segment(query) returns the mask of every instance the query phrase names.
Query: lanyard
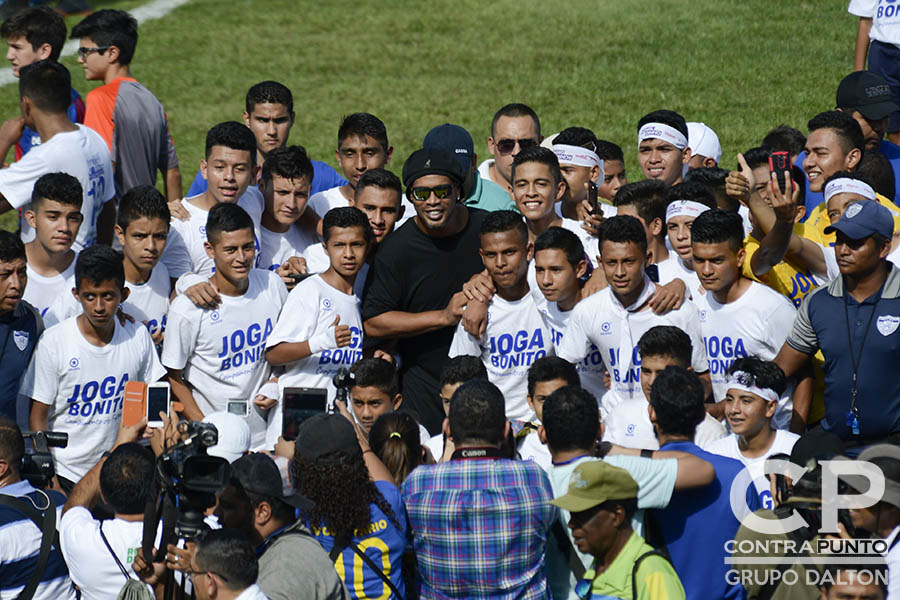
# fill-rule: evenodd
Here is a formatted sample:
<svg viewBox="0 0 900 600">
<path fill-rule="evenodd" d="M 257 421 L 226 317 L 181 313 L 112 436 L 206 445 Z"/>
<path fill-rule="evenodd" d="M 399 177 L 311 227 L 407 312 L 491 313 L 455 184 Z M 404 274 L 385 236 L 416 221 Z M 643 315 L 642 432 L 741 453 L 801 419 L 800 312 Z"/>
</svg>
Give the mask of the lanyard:
<svg viewBox="0 0 900 600">
<path fill-rule="evenodd" d="M 451 455 L 451 460 L 468 460 L 475 459 L 498 458 L 503 458 L 500 449 L 496 447 L 467 447 L 465 448 L 458 449 Z"/>
<path fill-rule="evenodd" d="M 860 351 L 857 357 L 854 352 L 853 342 L 850 323 L 848 305 L 847 293 L 846 289 L 843 296 L 848 340 L 848 349 L 850 354 L 852 370 L 851 399 L 851 406 L 846 416 L 847 422 L 847 426 L 850 427 L 853 435 L 860 435 L 857 402 L 857 382 L 858 368 L 862 358 L 865 343 L 872 321 L 877 310 L 878 303 L 881 298 L 880 292 L 876 300 L 871 312 L 862 337 Z"/>
</svg>

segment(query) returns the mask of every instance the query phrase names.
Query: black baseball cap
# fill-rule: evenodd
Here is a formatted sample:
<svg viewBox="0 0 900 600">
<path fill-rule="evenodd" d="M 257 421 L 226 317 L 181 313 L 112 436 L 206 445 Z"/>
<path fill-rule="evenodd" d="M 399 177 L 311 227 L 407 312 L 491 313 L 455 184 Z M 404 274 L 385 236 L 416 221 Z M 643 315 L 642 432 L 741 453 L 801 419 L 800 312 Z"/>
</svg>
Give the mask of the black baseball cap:
<svg viewBox="0 0 900 600">
<path fill-rule="evenodd" d="M 295 452 L 304 458 L 311 461 L 326 455 L 340 452 L 351 456 L 361 454 L 359 443 L 353 426 L 343 415 L 335 414 L 321 413 L 306 420 L 300 425 L 295 442 Z"/>
<path fill-rule="evenodd" d="M 251 453 L 241 457 L 231 464 L 232 479 L 237 481 L 245 491 L 254 493 L 262 496 L 280 499 L 291 506 L 307 511 L 312 509 L 315 505 L 311 500 L 293 490 L 286 494 L 284 483 L 279 469 L 272 458 L 265 454 L 259 453 Z"/>
<path fill-rule="evenodd" d="M 883 119 L 900 108 L 893 99 L 888 82 L 881 76 L 868 71 L 856 71 L 846 76 L 839 85 L 836 94 L 836 107 L 853 108 L 859 111 L 865 118 L 873 120 Z"/>
<path fill-rule="evenodd" d="M 414 152 L 405 162 L 402 171 L 403 184 L 408 188 L 416 180 L 421 177 L 434 174 L 447 176 L 453 180 L 457 185 L 461 185 L 465 178 L 465 173 L 454 155 L 446 151 L 433 148 L 423 148 Z"/>
<path fill-rule="evenodd" d="M 474 142 L 469 132 L 459 125 L 447 123 L 431 128 L 423 140 L 423 148 L 429 148 L 447 151 L 455 156 L 464 173 L 468 173 L 474 153 Z"/>
</svg>

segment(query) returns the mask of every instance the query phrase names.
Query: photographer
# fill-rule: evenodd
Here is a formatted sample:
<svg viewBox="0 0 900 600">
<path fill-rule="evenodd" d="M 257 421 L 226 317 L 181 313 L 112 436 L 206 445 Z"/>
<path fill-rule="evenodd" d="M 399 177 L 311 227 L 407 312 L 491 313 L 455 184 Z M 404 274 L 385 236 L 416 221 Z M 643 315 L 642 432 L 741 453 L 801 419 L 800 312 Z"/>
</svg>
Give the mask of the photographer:
<svg viewBox="0 0 900 600">
<path fill-rule="evenodd" d="M 31 593 L 21 595 L 30 582 L 39 563 L 43 538 L 42 530 L 31 518 L 9 502 L 25 502 L 39 511 L 46 519 L 45 511 L 52 499 L 57 521 L 65 498 L 60 492 L 38 490 L 21 477 L 21 466 L 25 451 L 24 439 L 16 423 L 5 417 L 0 417 L 0 497 L 0 527 L 3 531 L 3 542 L 0 546 L 0 573 L 7 574 L 0 578 L 0 598 L 41 599 L 74 599 L 76 594 L 61 552 L 57 544 L 51 547 L 36 584 L 31 584 Z"/>
<path fill-rule="evenodd" d="M 256 583 L 258 572 L 258 563 L 254 549 L 250 542 L 238 532 L 230 529 L 210 530 L 197 540 L 196 551 L 191 561 L 189 573 L 197 600 L 268 600 Z"/>
</svg>

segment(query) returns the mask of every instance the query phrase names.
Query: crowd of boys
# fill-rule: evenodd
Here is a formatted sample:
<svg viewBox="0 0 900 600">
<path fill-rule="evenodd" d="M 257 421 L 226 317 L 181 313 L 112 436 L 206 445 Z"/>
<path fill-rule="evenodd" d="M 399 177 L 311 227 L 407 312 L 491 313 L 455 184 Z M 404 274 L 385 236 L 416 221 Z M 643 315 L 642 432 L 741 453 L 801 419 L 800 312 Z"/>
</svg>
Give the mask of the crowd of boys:
<svg viewBox="0 0 900 600">
<path fill-rule="evenodd" d="M 184 198 L 178 159 L 162 105 L 130 72 L 138 25 L 125 11 L 98 10 L 72 29 L 86 78 L 103 82 L 82 101 L 58 59 L 67 29 L 53 11 L 29 7 L 0 25 L 19 84 L 21 115 L 0 125 L 0 150 L 15 148 L 15 162 L 0 170 L 0 210 L 19 210 L 19 232 L 0 231 L 0 497 L 19 498 L 57 516 L 58 541 L 44 557 L 40 531 L 27 515 L 0 503 L 1 546 L 0 597 L 111 598 L 130 577 L 160 588 L 165 570 L 180 571 L 200 598 L 666 598 L 900 598 L 900 377 L 900 249 L 899 148 L 882 137 L 900 108 L 886 79 L 864 70 L 847 75 L 836 89 L 835 109 L 811 116 L 805 134 L 784 124 L 762 135 L 758 146 L 737 154 L 738 170 L 721 169 L 722 146 L 714 129 L 664 108 L 641 116 L 625 149 L 577 123 L 547 137 L 533 108 L 509 103 L 494 113 L 487 142 L 491 158 L 479 163 L 471 133 L 449 122 L 424 132 L 422 146 L 397 166 L 385 123 L 368 112 L 342 117 L 334 152 L 341 174 L 288 140 L 295 119 L 292 91 L 274 80 L 257 83 L 247 93 L 242 122 L 226 121 L 210 127 L 199 171 Z M 766 459 L 778 455 L 810 468 L 837 455 L 878 463 L 887 481 L 877 509 L 853 509 L 852 534 L 886 540 L 885 556 L 872 556 L 874 584 L 861 564 L 830 566 L 826 584 L 768 585 L 735 577 L 729 541 L 754 535 L 742 521 L 748 510 L 776 514 L 793 501 L 788 486 L 767 475 Z M 154 495 L 154 452 L 177 420 L 213 422 L 233 473 L 208 521 L 227 530 L 170 552 L 155 565 L 140 553 L 146 500 Z M 367 468 L 379 485 L 370 528 L 355 531 L 351 570 L 336 537 L 311 519 L 318 512 L 298 492 L 304 462 L 357 439 L 327 418 L 283 460 L 285 397 L 298 389 L 318 391 L 353 424 Z M 415 418 L 419 437 L 403 482 L 386 475 L 367 439 L 381 418 L 398 410 Z M 163 428 L 122 424 L 124 389 L 132 381 L 168 383 L 174 403 Z M 45 493 L 22 478 L 23 430 L 68 433 L 68 446 L 51 450 L 56 472 Z M 630 182 L 625 170 L 626 149 L 636 147 L 641 176 Z M 821 501 L 821 488 L 807 482 L 809 502 Z"/>
</svg>

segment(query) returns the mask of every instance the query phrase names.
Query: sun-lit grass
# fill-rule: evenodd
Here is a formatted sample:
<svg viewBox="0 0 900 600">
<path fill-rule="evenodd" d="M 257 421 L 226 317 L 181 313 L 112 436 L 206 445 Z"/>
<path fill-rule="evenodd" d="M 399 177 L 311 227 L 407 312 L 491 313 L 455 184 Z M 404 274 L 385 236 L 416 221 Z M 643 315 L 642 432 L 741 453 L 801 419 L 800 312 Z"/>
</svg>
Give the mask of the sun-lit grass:
<svg viewBox="0 0 900 600">
<path fill-rule="evenodd" d="M 648 111 L 667 107 L 715 128 L 724 147 L 723 166 L 735 166 L 734 154 L 756 144 L 770 128 L 784 122 L 804 130 L 806 121 L 817 112 L 833 107 L 836 84 L 851 69 L 856 20 L 846 13 L 846 2 L 745 0 L 642 2 L 634 0 L 573 0 L 564 3 L 504 0 L 424 3 L 394 0 L 372 3 L 333 0 L 327 3 L 292 0 L 193 0 L 162 19 L 143 24 L 133 73 L 164 102 L 179 153 L 186 189 L 202 157 L 204 133 L 215 122 L 240 118 L 247 87 L 264 79 L 278 79 L 293 89 L 297 117 L 290 141 L 305 145 L 312 157 L 334 164 L 337 126 L 343 114 L 368 110 L 385 120 L 395 152 L 392 167 L 397 172 L 430 127 L 450 120 L 470 130 L 480 156 L 486 157 L 491 114 L 504 103 L 518 101 L 532 105 L 540 115 L 545 135 L 572 125 L 585 126 L 624 147 L 630 176 L 640 178 L 635 158 L 637 120 Z M 0 115 L 7 117 L 18 113 L 15 86 L 0 88 Z M 74 86 L 84 93 L 97 84 L 85 82 L 72 56 L 64 61 L 72 70 Z M 139 1 L 95 2 L 95 6 L 134 7 Z"/>
</svg>

